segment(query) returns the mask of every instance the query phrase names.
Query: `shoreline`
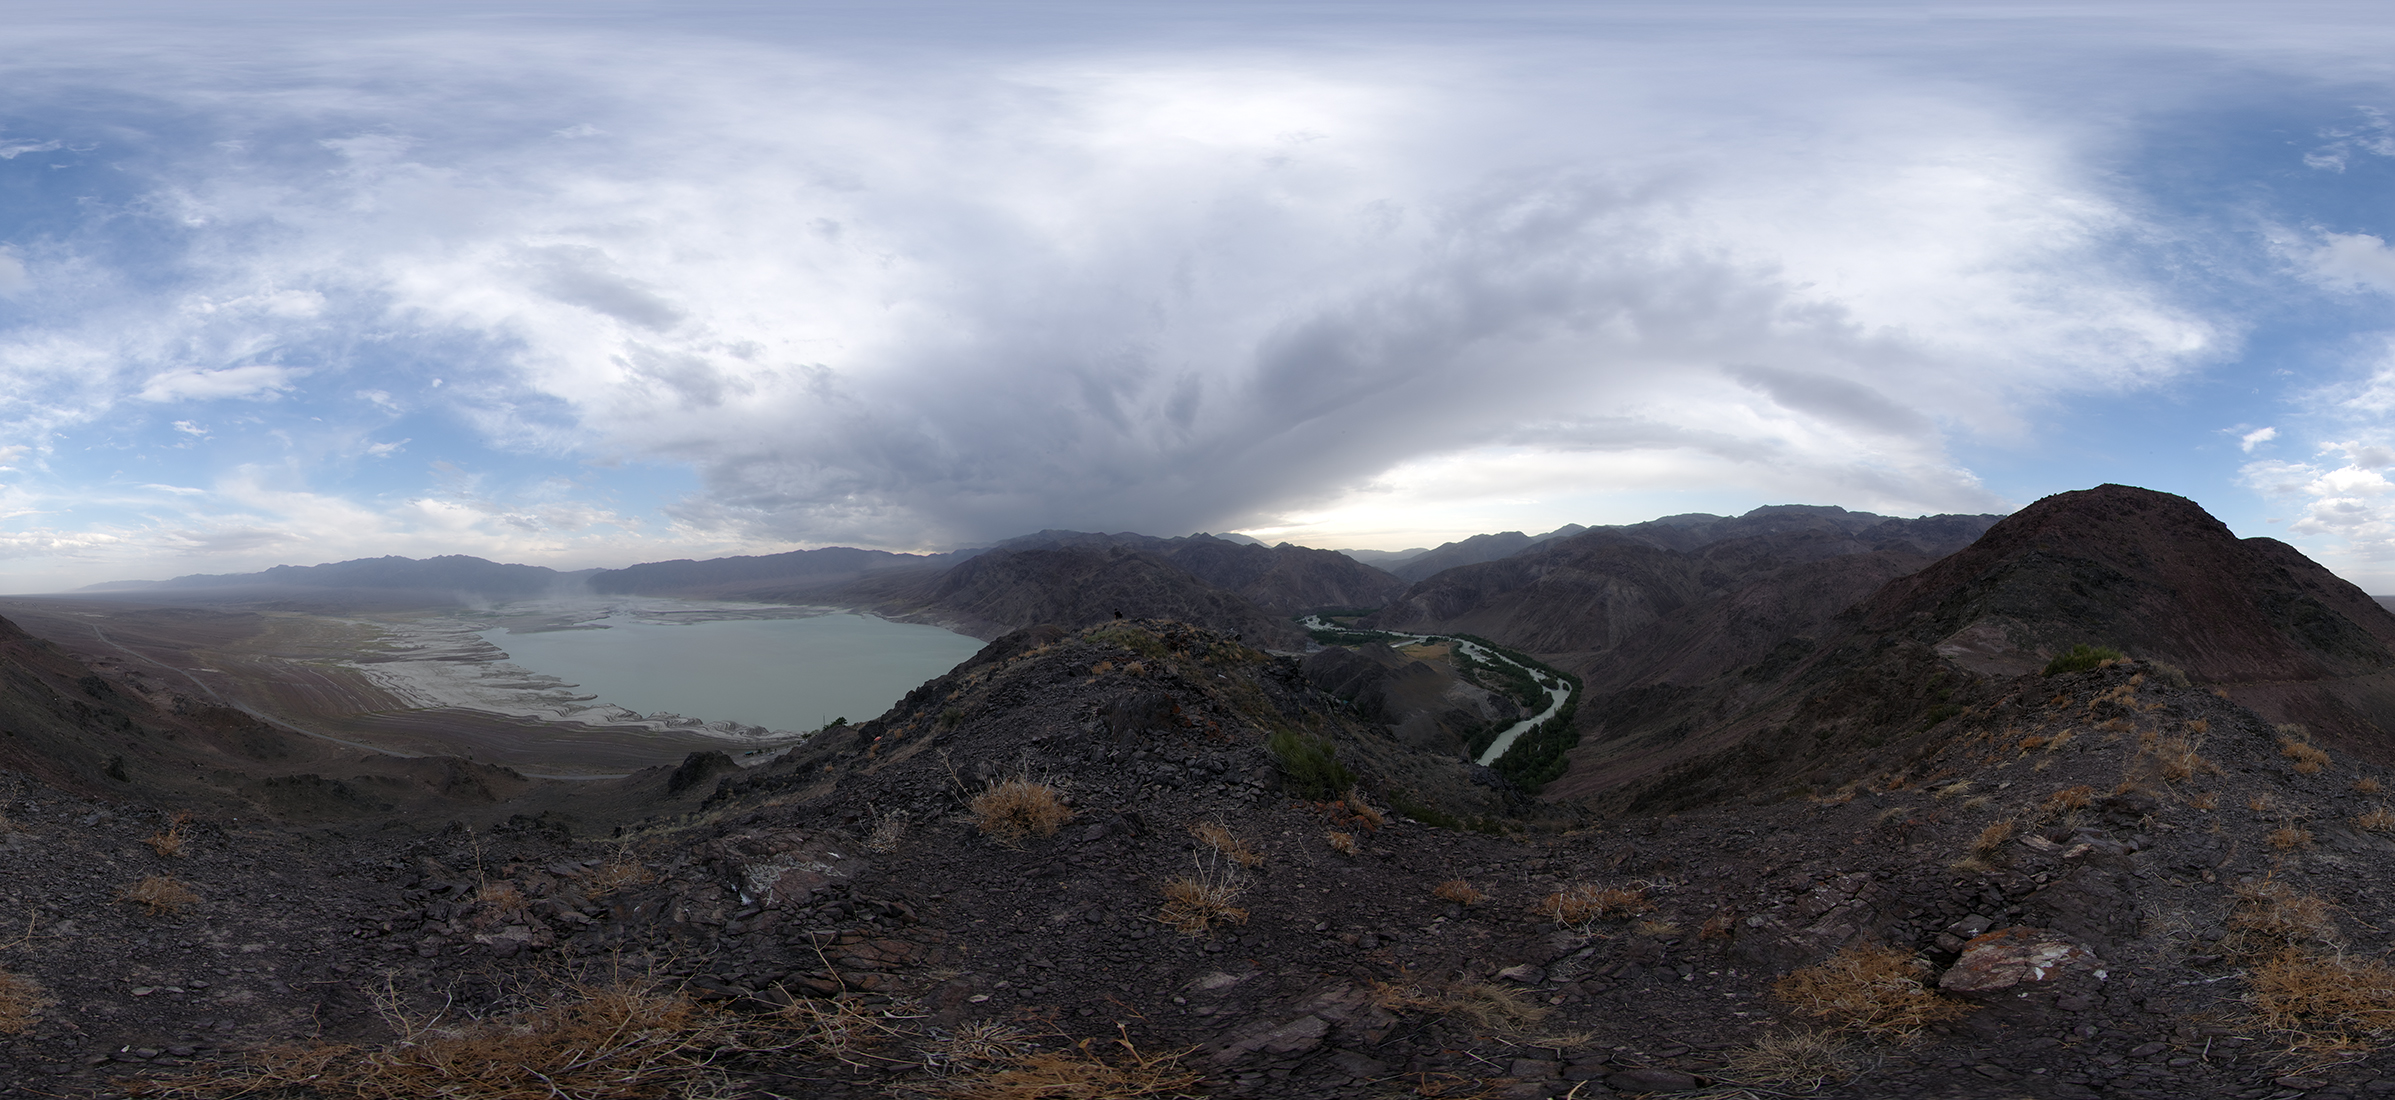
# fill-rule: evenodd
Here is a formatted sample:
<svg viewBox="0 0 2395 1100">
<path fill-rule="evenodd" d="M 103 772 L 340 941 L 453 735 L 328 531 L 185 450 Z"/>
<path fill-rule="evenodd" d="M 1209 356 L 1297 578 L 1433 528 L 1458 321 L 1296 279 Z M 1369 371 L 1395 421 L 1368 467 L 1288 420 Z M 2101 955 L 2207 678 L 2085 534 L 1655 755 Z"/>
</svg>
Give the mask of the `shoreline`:
<svg viewBox="0 0 2395 1100">
<path fill-rule="evenodd" d="M 425 617 L 352 619 L 382 635 L 377 650 L 340 661 L 410 708 L 471 710 L 513 719 L 572 724 L 619 733 L 703 735 L 744 750 L 784 749 L 815 732 L 774 729 L 730 719 L 709 720 L 663 711 L 647 714 L 602 700 L 578 684 L 515 664 L 503 649 L 483 636 L 495 630 L 515 634 L 611 629 L 597 620 L 628 615 L 654 623 L 682 624 L 734 620 L 798 619 L 845 612 L 841 609 L 636 597 L 536 601 Z"/>
</svg>

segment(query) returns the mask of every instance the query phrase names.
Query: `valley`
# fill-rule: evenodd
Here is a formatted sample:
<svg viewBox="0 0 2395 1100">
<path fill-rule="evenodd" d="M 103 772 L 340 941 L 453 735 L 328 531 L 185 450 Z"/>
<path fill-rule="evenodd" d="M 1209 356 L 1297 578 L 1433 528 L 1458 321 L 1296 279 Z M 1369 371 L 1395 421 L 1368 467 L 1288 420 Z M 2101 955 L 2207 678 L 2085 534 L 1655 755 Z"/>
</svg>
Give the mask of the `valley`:
<svg viewBox="0 0 2395 1100">
<path fill-rule="evenodd" d="M 0 952 L 25 1012 L 0 1041 L 0 1089 L 45 1096 L 515 1096 L 594 1054 L 577 1019 L 669 1038 L 571 1086 L 586 1096 L 1395 1097 L 2359 1097 L 2395 1089 L 2395 992 L 2383 929 L 2395 924 L 2395 613 L 2278 542 L 2238 538 L 2185 498 L 2105 485 L 1997 516 L 1903 519 L 1796 506 L 1480 541 L 1412 580 L 1325 550 L 1056 531 L 943 561 L 819 558 L 666 564 L 620 603 L 330 586 L 8 600 L 0 610 L 0 917 L 25 931 Z M 611 711 L 590 692 L 491 662 L 493 641 L 584 636 L 608 614 L 787 617 L 826 606 L 970 628 L 987 639 L 874 714 L 799 732 Z"/>
</svg>

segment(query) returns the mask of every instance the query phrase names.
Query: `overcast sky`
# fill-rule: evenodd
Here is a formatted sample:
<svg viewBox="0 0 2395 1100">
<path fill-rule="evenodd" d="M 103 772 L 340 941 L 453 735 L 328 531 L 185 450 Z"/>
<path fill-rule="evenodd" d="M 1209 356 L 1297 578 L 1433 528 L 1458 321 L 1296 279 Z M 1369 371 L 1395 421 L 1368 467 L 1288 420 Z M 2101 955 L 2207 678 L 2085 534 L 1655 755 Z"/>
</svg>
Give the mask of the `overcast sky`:
<svg viewBox="0 0 2395 1100">
<path fill-rule="evenodd" d="M 1393 549 L 1486 532 L 1811 502 L 1893 514 L 2009 511 L 2047 494 L 2115 480 L 2190 495 L 2242 534 L 2283 537 L 2375 593 L 2395 588 L 2395 25 L 2377 5 L 1104 3 L 116 5 L 65 23 L 12 14 L 0 59 L 0 592 L 395 554 L 463 553 L 566 568 L 831 545 L 948 550 L 1035 530 L 1242 531 L 1276 542 Z"/>
</svg>

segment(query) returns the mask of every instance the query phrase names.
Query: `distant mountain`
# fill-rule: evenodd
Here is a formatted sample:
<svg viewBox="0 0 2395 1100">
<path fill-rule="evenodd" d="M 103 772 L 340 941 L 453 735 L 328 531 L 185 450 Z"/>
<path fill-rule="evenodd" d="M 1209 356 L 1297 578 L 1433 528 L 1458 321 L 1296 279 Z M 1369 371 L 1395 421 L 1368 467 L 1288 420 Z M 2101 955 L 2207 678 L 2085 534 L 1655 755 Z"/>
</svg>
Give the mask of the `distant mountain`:
<svg viewBox="0 0 2395 1100">
<path fill-rule="evenodd" d="M 1399 564 L 1429 552 L 1427 548 L 1415 547 L 1398 551 L 1386 551 L 1363 549 L 1344 549 L 1337 551 L 1366 564 L 1384 570 L 1391 570 Z"/>
<path fill-rule="evenodd" d="M 594 572 L 587 581 L 592 591 L 600 593 L 693 596 L 722 596 L 769 588 L 791 590 L 842 583 L 876 570 L 941 564 L 961 560 L 975 551 L 938 555 L 909 554 L 844 547 L 833 547 L 758 556 L 741 556 L 701 560 L 680 559 L 638 564 L 621 569 Z"/>
<path fill-rule="evenodd" d="M 1998 520 L 1996 516 L 1941 516 L 1899 521 L 1835 508 L 1763 507 L 1740 517 L 1683 516 L 1634 525 L 1595 528 L 1504 558 L 1444 570 L 1412 586 L 1363 624 L 1383 629 L 1475 633 L 1536 653 L 1583 655 L 1575 664 L 1591 665 L 1597 654 L 1625 644 L 1667 618 L 1741 590 L 1790 567 L 1825 559 L 1882 553 L 1873 563 L 1843 565 L 1853 576 L 1827 579 L 1851 603 L 1885 581 L 1962 547 Z M 1847 592 L 1854 582 L 1870 586 Z"/>
<path fill-rule="evenodd" d="M 1324 608 L 1375 608 L 1404 589 L 1404 581 L 1339 552 L 1306 548 L 1284 543 L 1270 547 L 1255 542 L 1237 543 L 1204 534 L 1169 539 L 1130 533 L 1105 534 L 1048 530 L 1000 542 L 996 549 L 1128 549 L 1150 554 L 1212 586 L 1220 588 L 1284 617 Z"/>
<path fill-rule="evenodd" d="M 1451 568 L 1505 558 L 1557 539 L 1575 536 L 1588 529 L 1580 525 L 1569 524 L 1536 537 L 1516 531 L 1479 535 L 1413 554 L 1389 571 L 1406 581 L 1417 581 Z"/>
<path fill-rule="evenodd" d="M 920 569 L 888 570 L 866 576 L 828 595 L 889 618 L 939 624 L 987 639 L 1030 626 L 1048 624 L 1077 628 L 1122 618 L 1175 620 L 1242 636 L 1251 645 L 1286 648 L 1302 645 L 1304 638 L 1286 616 L 1199 578 L 1173 561 L 1126 545 L 1081 544 L 1044 548 L 1001 548 L 987 551 L 946 570 Z"/>
<path fill-rule="evenodd" d="M 406 589 L 471 593 L 490 598 L 521 598 L 571 590 L 595 570 L 561 572 L 538 566 L 498 563 L 466 555 L 448 555 L 425 559 L 390 556 L 308 566 L 277 566 L 254 574 L 189 575 L 160 582 L 114 582 L 81 588 L 85 592 L 246 588 L 333 588 Z"/>
</svg>

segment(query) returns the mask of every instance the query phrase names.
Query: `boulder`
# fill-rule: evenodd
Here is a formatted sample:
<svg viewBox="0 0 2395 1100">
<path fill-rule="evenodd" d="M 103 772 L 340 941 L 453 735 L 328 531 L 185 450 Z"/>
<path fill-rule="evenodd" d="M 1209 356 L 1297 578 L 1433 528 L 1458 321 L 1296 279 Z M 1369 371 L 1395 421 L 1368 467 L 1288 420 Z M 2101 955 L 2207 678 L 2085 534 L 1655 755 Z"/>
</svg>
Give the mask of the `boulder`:
<svg viewBox="0 0 2395 1100">
<path fill-rule="evenodd" d="M 2056 983 L 2079 974 L 2096 972 L 2102 964 L 2093 951 L 2062 933 L 2050 929 L 2014 926 L 1974 937 L 1966 943 L 1960 959 L 1940 978 L 1940 988 L 1951 993 L 1982 996 L 2013 990 L 2020 986 Z"/>
</svg>

